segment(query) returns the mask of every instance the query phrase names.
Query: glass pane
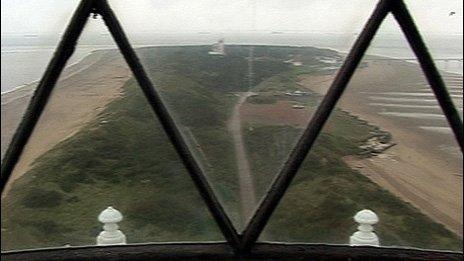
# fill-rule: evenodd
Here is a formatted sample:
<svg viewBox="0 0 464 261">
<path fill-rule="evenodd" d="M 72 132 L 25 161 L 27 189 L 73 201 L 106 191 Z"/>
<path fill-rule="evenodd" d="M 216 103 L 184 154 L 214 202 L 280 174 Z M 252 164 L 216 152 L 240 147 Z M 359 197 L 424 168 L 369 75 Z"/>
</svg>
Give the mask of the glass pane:
<svg viewBox="0 0 464 261">
<path fill-rule="evenodd" d="M 112 206 L 120 211 L 125 218 L 119 224 L 129 243 L 180 241 L 206 241 L 223 240 L 220 232 L 168 139 L 151 110 L 121 55 L 113 44 L 110 49 L 104 49 L 99 44 L 89 55 L 67 69 L 61 77 L 43 114 L 13 174 L 12 179 L 2 197 L 2 250 L 12 250 L 73 245 L 95 245 L 96 236 L 102 231 L 102 225 L 97 218 L 106 207 Z M 95 38 L 98 43 L 100 36 L 100 19 L 90 21 L 84 33 L 87 40 Z M 83 48 L 91 48 L 85 44 Z"/>
<path fill-rule="evenodd" d="M 50 59 L 62 33 L 68 21 L 78 4 L 79 0 L 63 1 L 42 1 L 38 0 L 18 1 L 7 0 L 2 2 L 1 17 L 1 108 L 1 153 L 2 157 L 18 124 L 25 107 L 16 105 L 27 103 L 39 79 L 42 75 Z M 71 63 L 82 58 L 89 50 L 82 48 L 73 56 Z M 4 108 L 10 106 L 19 107 L 13 114 L 6 114 Z M 14 89 L 16 94 L 11 94 Z"/>
<path fill-rule="evenodd" d="M 410 61 L 376 55 L 377 48 L 383 48 L 386 52 L 391 45 L 393 55 L 400 52 L 407 57 L 414 57 L 403 38 L 403 45 L 392 44 L 385 35 L 385 28 L 392 27 L 395 22 L 389 17 L 362 62 L 303 165 L 265 230 L 260 240 L 274 241 L 349 244 L 351 236 L 358 227 L 353 218 L 358 211 L 368 208 L 377 214 L 379 221 L 374 227 L 382 246 L 398 246 L 462 251 L 462 184 L 462 155 L 442 113 L 416 61 Z M 462 114 L 462 95 L 454 98 Z M 278 131 L 288 133 L 286 126 L 276 131 L 276 140 L 282 139 Z M 309 87 L 324 94 L 324 89 L 320 86 Z M 274 142 L 268 139 L 268 146 L 273 146 Z"/>
<path fill-rule="evenodd" d="M 463 42 L 463 6 L 462 1 L 456 0 L 445 1 L 440 4 L 431 0 L 423 1 L 406 1 L 409 9 L 412 14 L 431 53 L 438 68 L 442 71 L 442 76 L 452 96 L 462 96 L 463 92 Z"/>
<path fill-rule="evenodd" d="M 463 18 L 463 6 L 462 1 L 456 0 L 452 0 L 437 2 L 432 0 L 416 1 L 407 0 L 406 3 L 429 48 L 430 51 L 435 60 L 438 67 L 444 71 L 462 75 L 463 71 L 463 26 L 462 22 Z M 456 82 L 453 77 L 444 77 L 449 85 Z M 462 88 L 462 76 L 459 80 Z"/>
<path fill-rule="evenodd" d="M 161 2 L 145 1 L 135 5 L 126 1 L 110 1 L 133 44 L 140 46 L 136 51 L 175 117 L 176 122 L 182 126 L 185 135 L 222 203 L 238 228 L 242 228 L 288 155 L 290 148 L 296 141 L 310 117 L 317 100 L 311 97 L 313 93 L 301 86 L 300 81 L 304 81 L 308 75 L 320 75 L 331 74 L 339 68 L 347 50 L 372 10 L 375 2 L 360 1 L 347 3 L 339 0 L 323 1 L 214 1 L 210 0 Z M 276 149 L 268 150 L 266 146 L 272 130 L 288 125 L 293 126 L 295 131 L 285 140 L 276 141 Z M 249 138 L 250 132 L 256 136 L 253 140 Z M 335 21 L 327 25 L 327 19 Z"/>
</svg>

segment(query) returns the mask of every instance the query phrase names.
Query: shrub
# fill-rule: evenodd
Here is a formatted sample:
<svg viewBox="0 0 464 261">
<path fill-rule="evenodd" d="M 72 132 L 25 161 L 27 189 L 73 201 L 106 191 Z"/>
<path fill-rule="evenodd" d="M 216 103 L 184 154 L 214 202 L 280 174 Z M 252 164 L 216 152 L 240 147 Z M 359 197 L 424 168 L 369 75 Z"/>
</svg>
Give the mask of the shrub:
<svg viewBox="0 0 464 261">
<path fill-rule="evenodd" d="M 63 200 L 63 195 L 60 193 L 54 190 L 46 190 L 38 188 L 34 188 L 26 194 L 24 198 L 22 200 L 22 205 L 29 208 L 48 208 L 55 207 L 61 204 L 62 198 Z"/>
<path fill-rule="evenodd" d="M 277 98 L 270 96 L 252 96 L 247 98 L 247 102 L 254 104 L 273 104 L 277 102 Z"/>
</svg>

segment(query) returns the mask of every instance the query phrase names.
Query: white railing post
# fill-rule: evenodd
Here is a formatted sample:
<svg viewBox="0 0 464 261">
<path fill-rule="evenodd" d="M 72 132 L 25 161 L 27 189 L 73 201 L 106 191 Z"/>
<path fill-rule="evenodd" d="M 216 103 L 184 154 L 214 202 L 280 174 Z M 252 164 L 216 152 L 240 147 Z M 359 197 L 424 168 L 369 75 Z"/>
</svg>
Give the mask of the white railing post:
<svg viewBox="0 0 464 261">
<path fill-rule="evenodd" d="M 120 227 L 116 224 L 121 221 L 123 218 L 122 214 L 117 210 L 110 206 L 99 214 L 98 220 L 103 223 L 103 231 L 98 235 L 97 240 L 97 245 L 111 245 L 126 244 L 126 237 L 118 228 Z"/>
<path fill-rule="evenodd" d="M 370 210 L 365 209 L 355 213 L 354 220 L 359 224 L 358 231 L 353 234 L 350 238 L 350 245 L 355 246 L 367 245 L 374 246 L 378 246 L 380 245 L 378 236 L 372 231 L 374 230 L 373 225 L 379 222 L 378 216 L 374 212 Z"/>
</svg>

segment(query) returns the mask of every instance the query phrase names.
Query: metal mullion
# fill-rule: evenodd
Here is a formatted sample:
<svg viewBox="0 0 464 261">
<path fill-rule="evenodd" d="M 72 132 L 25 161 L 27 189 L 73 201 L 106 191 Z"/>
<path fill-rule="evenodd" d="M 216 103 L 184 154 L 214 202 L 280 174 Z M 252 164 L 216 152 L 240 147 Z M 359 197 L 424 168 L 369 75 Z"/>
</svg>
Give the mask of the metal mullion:
<svg viewBox="0 0 464 261">
<path fill-rule="evenodd" d="M 425 75 L 452 129 L 456 139 L 462 151 L 464 151 L 463 123 L 455 106 L 451 98 L 443 80 L 415 24 L 413 19 L 406 6 L 402 0 L 398 0 L 394 2 L 391 11 L 401 28 L 408 41 L 411 48 L 414 52 Z"/>
<path fill-rule="evenodd" d="M 134 74 L 144 94 L 189 173 L 196 186 L 225 237 L 236 253 L 243 254 L 250 251 L 282 198 L 329 117 L 331 113 L 344 91 L 384 18 L 391 11 L 400 25 L 426 76 L 462 150 L 463 150 L 463 126 L 462 121 L 451 99 L 443 81 L 429 53 L 411 16 L 402 0 L 380 0 L 377 6 L 351 50 L 334 80 L 330 88 L 294 149 L 292 151 L 279 174 L 273 182 L 266 196 L 260 203 L 259 207 L 247 225 L 242 236 L 237 233 L 235 228 L 214 193 L 203 171 L 198 164 L 175 123 L 171 117 L 160 96 L 149 79 L 123 31 L 117 19 L 106 0 L 82 0 L 75 12 L 57 49 L 34 93 L 23 118 L 5 154 L 1 168 L 1 179 L 2 193 L 46 105 L 60 75 L 70 57 L 73 53 L 79 37 L 90 15 L 97 7 L 126 61 Z"/>
<path fill-rule="evenodd" d="M 242 241 L 241 250 L 245 252 L 249 252 L 256 241 L 279 203 L 315 141 L 350 80 L 368 47 L 370 43 L 384 19 L 390 11 L 391 0 L 380 0 L 360 35 L 351 49 L 343 64 L 322 102 L 311 119 L 301 137 L 289 156 L 286 162 L 269 189 L 267 194 L 261 202 L 258 208 L 244 230 Z"/>
<path fill-rule="evenodd" d="M 239 236 L 235 228 L 214 193 L 203 171 L 195 159 L 187 144 L 183 138 L 179 129 L 170 115 L 159 94 L 148 77 L 136 54 L 130 44 L 121 26 L 106 0 L 101 0 L 96 2 L 96 6 L 103 19 L 136 79 L 150 105 L 174 147 L 189 173 L 193 181 L 226 239 L 234 250 L 237 250 L 239 243 Z"/>
<path fill-rule="evenodd" d="M 1 192 L 3 193 L 6 185 L 25 147 L 31 136 L 57 82 L 61 73 L 65 67 L 66 63 L 73 53 L 78 39 L 81 34 L 83 29 L 92 10 L 94 0 L 82 0 L 74 13 L 68 26 L 56 50 L 52 59 L 48 65 L 44 74 L 35 90 L 22 119 L 9 145 L 2 162 L 1 171 Z"/>
<path fill-rule="evenodd" d="M 290 243 L 256 243 L 252 253 L 239 257 L 234 254 L 226 242 L 216 242 L 214 243 L 148 243 L 121 245 L 93 246 L 76 246 L 42 249 L 20 250 L 2 252 L 2 261 L 13 260 L 41 261 L 64 260 L 381 260 L 462 260 L 462 252 L 411 248 L 362 246 L 353 247 L 345 245 Z"/>
</svg>

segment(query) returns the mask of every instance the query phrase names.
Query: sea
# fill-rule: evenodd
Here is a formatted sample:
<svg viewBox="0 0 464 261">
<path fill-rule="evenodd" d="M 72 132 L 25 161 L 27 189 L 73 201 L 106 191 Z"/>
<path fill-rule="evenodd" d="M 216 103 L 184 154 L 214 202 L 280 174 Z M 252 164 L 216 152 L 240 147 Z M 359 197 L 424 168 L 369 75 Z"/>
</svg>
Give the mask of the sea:
<svg viewBox="0 0 464 261">
<path fill-rule="evenodd" d="M 356 34 L 317 34 L 276 32 L 258 33 L 232 33 L 228 34 L 220 33 L 199 32 L 195 33 L 159 33 L 155 35 L 129 35 L 130 41 L 135 48 L 147 46 L 211 45 L 223 38 L 226 44 L 267 45 L 298 46 L 309 46 L 332 49 L 337 51 L 343 55 L 349 52 L 357 36 Z M 52 56 L 59 41 L 59 37 L 45 36 L 29 37 L 17 36 L 2 36 L 1 47 L 1 93 L 4 94 L 31 83 L 38 81 L 44 72 Z M 388 94 L 381 94 L 380 101 L 378 96 L 372 96 L 370 102 L 372 106 L 381 106 L 385 117 L 393 117 L 422 119 L 426 117 L 441 120 L 438 122 L 430 120 L 430 124 L 417 127 L 437 135 L 441 133 L 450 137 L 451 131 L 437 105 L 428 103 L 426 98 L 430 99 L 434 98 L 428 86 L 423 86 L 419 95 L 412 93 Z M 445 80 L 462 117 L 463 112 L 462 108 L 463 42 L 463 35 L 452 35 L 448 36 L 428 36 L 424 37 L 432 57 L 437 59 L 436 64 L 441 71 L 452 73 L 450 77 L 446 75 Z M 414 55 L 403 36 L 399 35 L 388 35 L 375 38 L 366 54 L 402 59 L 406 59 L 414 64 Z M 109 34 L 100 34 L 83 37 L 79 42 L 73 55 L 68 62 L 67 67 L 78 62 L 95 50 L 108 49 L 115 49 L 116 47 Z M 442 148 L 457 157 L 463 157 L 457 146 L 453 145 Z M 424 114 L 423 110 L 432 106 L 437 107 L 433 114 Z M 445 61 L 442 59 L 462 59 L 460 60 Z M 414 98 L 418 101 L 409 101 Z"/>
<path fill-rule="evenodd" d="M 15 90 L 33 82 L 38 81 L 43 74 L 55 50 L 56 46 L 1 46 L 1 90 L 2 94 Z M 113 48 L 113 46 L 93 45 L 88 45 L 84 46 L 80 46 L 74 53 L 67 64 L 69 66 L 78 62 L 94 50 Z"/>
<path fill-rule="evenodd" d="M 190 45 L 207 45 L 215 43 L 219 39 L 224 39 L 226 44 L 290 45 L 295 46 L 310 46 L 333 49 L 343 53 L 347 53 L 356 39 L 357 34 L 317 34 L 273 32 L 263 33 L 234 33 L 230 34 L 218 33 L 199 32 L 195 33 L 165 33 L 153 35 L 128 35 L 134 47 L 151 46 Z M 13 35 L 15 36 L 2 36 L 1 43 L 1 93 L 8 92 L 40 79 L 54 52 L 59 40 L 57 37 L 48 36 L 38 36 L 34 37 Z M 376 38 L 368 50 L 367 54 L 396 58 L 412 59 L 414 55 L 402 35 L 388 35 L 380 38 Z M 424 37 L 433 57 L 439 59 L 450 58 L 454 59 L 463 57 L 463 35 L 452 35 L 450 36 L 436 36 Z M 74 64 L 93 51 L 101 49 L 110 49 L 117 48 L 108 34 L 99 34 L 101 35 L 88 36 L 78 44 L 73 56 L 68 60 L 68 65 Z M 463 61 L 444 61 L 440 60 L 436 62 L 437 67 L 442 70 L 463 75 Z"/>
</svg>

